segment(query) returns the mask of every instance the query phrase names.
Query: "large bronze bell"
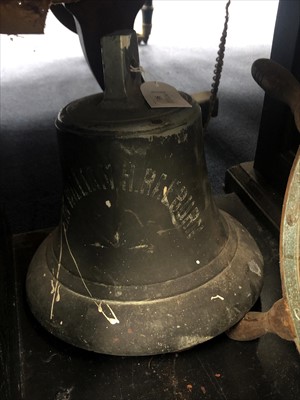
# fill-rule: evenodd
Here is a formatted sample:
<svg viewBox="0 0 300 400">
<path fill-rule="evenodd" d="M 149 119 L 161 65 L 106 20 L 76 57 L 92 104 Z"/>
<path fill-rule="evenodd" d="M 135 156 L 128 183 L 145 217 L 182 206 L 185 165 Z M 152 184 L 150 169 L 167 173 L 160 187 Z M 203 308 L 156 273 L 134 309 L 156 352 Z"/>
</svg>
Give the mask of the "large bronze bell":
<svg viewBox="0 0 300 400">
<path fill-rule="evenodd" d="M 32 261 L 27 278 L 27 293 L 32 312 L 45 328 L 58 337 L 76 346 L 97 352 L 116 355 L 148 355 L 182 350 L 208 340 L 223 332 L 240 320 L 256 301 L 262 288 L 263 261 L 259 250 L 249 233 L 233 218 L 215 207 L 207 177 L 202 135 L 201 109 L 186 93 L 180 94 L 192 107 L 150 109 L 140 91 L 141 80 L 136 34 L 131 31 L 105 37 L 102 42 L 106 92 L 74 101 L 61 111 L 56 122 L 58 133 L 64 179 L 64 191 L 61 223 L 39 248 Z"/>
</svg>

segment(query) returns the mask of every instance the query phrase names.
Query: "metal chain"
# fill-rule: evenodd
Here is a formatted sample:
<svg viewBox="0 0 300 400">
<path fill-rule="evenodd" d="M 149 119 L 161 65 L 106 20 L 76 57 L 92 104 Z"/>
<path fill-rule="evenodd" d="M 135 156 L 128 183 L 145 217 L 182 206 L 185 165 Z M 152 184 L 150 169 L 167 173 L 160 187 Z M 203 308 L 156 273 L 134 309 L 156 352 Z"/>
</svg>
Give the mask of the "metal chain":
<svg viewBox="0 0 300 400">
<path fill-rule="evenodd" d="M 225 47 L 227 35 L 228 28 L 229 14 L 229 7 L 231 3 L 231 0 L 228 0 L 225 7 L 225 18 L 223 30 L 222 35 L 220 41 L 218 53 L 214 70 L 213 82 L 211 86 L 211 90 L 210 103 L 208 115 L 206 123 L 203 130 L 206 130 L 212 115 L 215 105 L 219 86 L 224 62 L 225 51 Z"/>
</svg>

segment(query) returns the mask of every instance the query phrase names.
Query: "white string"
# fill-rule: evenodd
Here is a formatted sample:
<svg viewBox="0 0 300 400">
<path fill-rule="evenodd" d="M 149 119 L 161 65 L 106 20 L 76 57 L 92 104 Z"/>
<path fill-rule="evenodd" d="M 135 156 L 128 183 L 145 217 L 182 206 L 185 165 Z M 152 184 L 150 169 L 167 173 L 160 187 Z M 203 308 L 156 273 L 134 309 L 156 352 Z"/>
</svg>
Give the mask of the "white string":
<svg viewBox="0 0 300 400">
<path fill-rule="evenodd" d="M 153 78 L 152 81 L 154 81 L 156 86 L 159 86 L 157 79 L 148 71 L 147 71 L 141 66 L 135 67 L 131 65 L 130 64 L 129 71 L 135 73 L 141 73 L 145 82 L 150 80 L 151 82 L 151 78 Z M 146 79 L 146 74 L 148 75 L 150 79 Z"/>
<path fill-rule="evenodd" d="M 145 71 L 143 67 L 141 66 L 135 67 L 131 65 L 130 66 L 129 68 L 130 72 L 139 73 L 145 73 Z"/>
</svg>

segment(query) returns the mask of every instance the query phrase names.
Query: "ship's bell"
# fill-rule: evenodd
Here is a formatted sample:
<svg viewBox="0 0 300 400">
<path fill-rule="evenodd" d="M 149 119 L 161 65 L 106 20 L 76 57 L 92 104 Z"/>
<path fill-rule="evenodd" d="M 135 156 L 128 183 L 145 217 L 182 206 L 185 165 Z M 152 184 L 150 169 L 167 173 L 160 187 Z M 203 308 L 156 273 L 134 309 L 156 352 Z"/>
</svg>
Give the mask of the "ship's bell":
<svg viewBox="0 0 300 400">
<path fill-rule="evenodd" d="M 140 90 L 141 80 L 136 33 L 131 31 L 104 37 L 102 43 L 106 91 L 70 103 L 60 112 L 56 123 L 58 134 L 64 180 L 63 204 L 60 224 L 41 245 L 31 263 L 27 277 L 27 295 L 32 312 L 44 327 L 58 337 L 76 346 L 96 352 L 117 355 L 148 355 L 182 350 L 210 339 L 237 323 L 252 306 L 258 297 L 262 286 L 262 257 L 256 244 L 245 228 L 229 215 L 216 207 L 208 183 L 203 144 L 200 106 L 186 93 L 180 95 L 192 106 L 185 108 L 149 108 Z"/>
</svg>

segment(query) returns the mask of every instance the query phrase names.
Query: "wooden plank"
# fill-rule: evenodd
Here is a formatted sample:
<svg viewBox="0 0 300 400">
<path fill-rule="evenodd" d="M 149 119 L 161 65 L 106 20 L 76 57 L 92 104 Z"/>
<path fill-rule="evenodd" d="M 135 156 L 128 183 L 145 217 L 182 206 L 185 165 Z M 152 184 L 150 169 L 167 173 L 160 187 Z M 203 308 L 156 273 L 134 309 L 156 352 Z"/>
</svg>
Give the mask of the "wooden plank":
<svg viewBox="0 0 300 400">
<path fill-rule="evenodd" d="M 256 215 L 259 215 L 264 222 L 276 232 L 279 233 L 280 228 L 281 210 L 283 199 L 281 195 L 277 193 L 274 189 L 259 172 L 254 169 L 253 162 L 247 162 L 232 167 L 227 170 L 225 176 L 225 193 L 235 192 L 240 197 L 247 206 L 256 212 Z"/>
</svg>

